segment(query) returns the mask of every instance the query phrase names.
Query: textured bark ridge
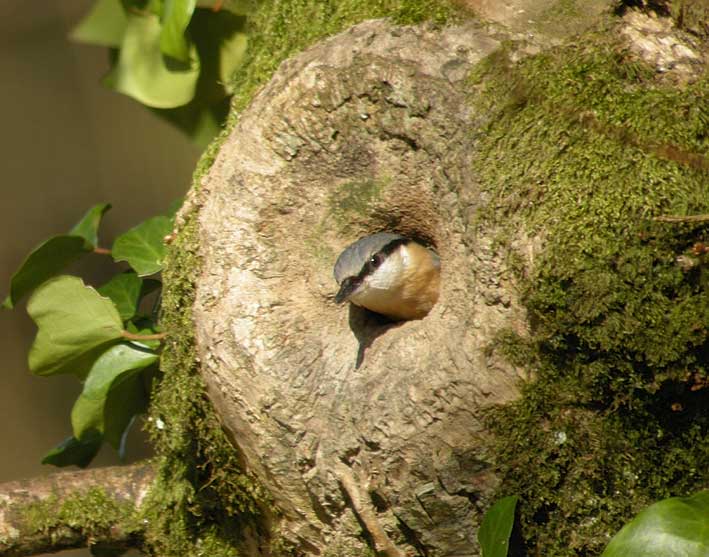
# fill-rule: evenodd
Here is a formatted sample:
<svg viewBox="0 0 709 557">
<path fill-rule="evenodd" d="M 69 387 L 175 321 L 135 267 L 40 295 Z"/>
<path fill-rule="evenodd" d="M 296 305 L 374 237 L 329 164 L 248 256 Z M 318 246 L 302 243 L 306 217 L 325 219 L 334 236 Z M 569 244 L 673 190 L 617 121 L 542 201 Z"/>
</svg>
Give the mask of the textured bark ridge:
<svg viewBox="0 0 709 557">
<path fill-rule="evenodd" d="M 502 328 L 524 329 L 524 317 L 503 264 L 491 248 L 493 231 L 477 230 L 473 223 L 479 190 L 469 164 L 477 116 L 468 110 L 462 84 L 471 66 L 499 46 L 497 40 L 473 24 L 443 30 L 395 27 L 380 20 L 361 24 L 286 62 L 243 114 L 198 194 L 201 252 L 205 261 L 195 308 L 197 340 L 208 392 L 246 465 L 268 489 L 282 517 L 278 532 L 305 554 L 362 555 L 367 544 L 381 555 L 478 555 L 475 533 L 481 509 L 495 482 L 480 445 L 485 434 L 481 419 L 487 407 L 516 398 L 519 373 L 494 352 L 494 338 Z M 333 304 L 336 286 L 331 269 L 339 252 L 358 237 L 381 230 L 399 232 L 437 248 L 443 262 L 441 299 L 425 319 L 393 324 L 358 308 Z"/>
</svg>

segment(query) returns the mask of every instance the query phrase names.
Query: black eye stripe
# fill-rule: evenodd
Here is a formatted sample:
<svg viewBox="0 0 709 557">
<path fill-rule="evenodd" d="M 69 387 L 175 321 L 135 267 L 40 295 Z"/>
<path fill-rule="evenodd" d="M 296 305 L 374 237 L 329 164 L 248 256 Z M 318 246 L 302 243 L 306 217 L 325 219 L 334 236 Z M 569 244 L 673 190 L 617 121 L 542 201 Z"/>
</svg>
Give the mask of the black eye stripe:
<svg viewBox="0 0 709 557">
<path fill-rule="evenodd" d="M 363 266 L 356 278 L 360 283 L 364 278 L 364 277 L 370 274 L 379 267 L 388 255 L 392 253 L 402 245 L 404 245 L 410 242 L 410 240 L 405 238 L 397 238 L 388 243 L 370 257 Z"/>
</svg>

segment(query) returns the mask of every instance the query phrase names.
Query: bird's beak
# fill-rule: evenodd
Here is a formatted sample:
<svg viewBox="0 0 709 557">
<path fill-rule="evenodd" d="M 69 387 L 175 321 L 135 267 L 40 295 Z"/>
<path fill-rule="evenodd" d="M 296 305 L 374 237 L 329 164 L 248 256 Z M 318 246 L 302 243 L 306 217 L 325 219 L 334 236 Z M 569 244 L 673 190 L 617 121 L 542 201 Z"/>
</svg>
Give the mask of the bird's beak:
<svg viewBox="0 0 709 557">
<path fill-rule="evenodd" d="M 356 289 L 358 285 L 357 282 L 350 277 L 349 277 L 344 280 L 340 286 L 340 288 L 335 297 L 335 302 L 338 304 L 345 302 L 349 297 Z"/>
</svg>

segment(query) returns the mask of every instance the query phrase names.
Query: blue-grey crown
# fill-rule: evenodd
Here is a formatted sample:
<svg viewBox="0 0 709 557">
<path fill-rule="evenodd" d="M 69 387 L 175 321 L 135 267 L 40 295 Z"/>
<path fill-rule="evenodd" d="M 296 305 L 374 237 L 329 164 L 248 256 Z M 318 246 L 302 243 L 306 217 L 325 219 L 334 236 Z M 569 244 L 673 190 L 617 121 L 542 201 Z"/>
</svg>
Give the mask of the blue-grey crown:
<svg viewBox="0 0 709 557">
<path fill-rule="evenodd" d="M 398 234 L 385 232 L 381 232 L 362 238 L 351 244 L 341 253 L 336 262 L 334 268 L 334 276 L 338 284 L 348 277 L 354 277 L 358 275 L 362 269 L 364 264 L 369 261 L 372 256 L 380 251 L 386 246 L 392 242 L 406 239 Z"/>
</svg>

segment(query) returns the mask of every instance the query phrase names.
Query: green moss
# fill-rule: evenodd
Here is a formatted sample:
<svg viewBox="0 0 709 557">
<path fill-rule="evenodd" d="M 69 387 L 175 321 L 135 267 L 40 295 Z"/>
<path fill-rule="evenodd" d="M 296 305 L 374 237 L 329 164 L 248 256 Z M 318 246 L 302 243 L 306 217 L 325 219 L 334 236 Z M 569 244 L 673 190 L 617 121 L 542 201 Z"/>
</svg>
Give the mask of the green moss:
<svg viewBox="0 0 709 557">
<path fill-rule="evenodd" d="M 245 476 L 238 464 L 235 452 L 227 438 L 206 396 L 204 386 L 196 368 L 191 307 L 193 303 L 195 282 L 200 266 L 196 248 L 194 215 L 188 215 L 188 221 L 173 243 L 164 275 L 166 291 L 163 301 L 163 327 L 171 332 L 168 345 L 163 353 L 161 364 L 163 379 L 153 394 L 151 406 L 151 438 L 160 456 L 158 480 L 144 511 L 151 526 L 146 536 L 146 543 L 152 553 L 162 555 L 185 555 L 190 554 L 233 555 L 244 524 L 250 523 L 257 514 L 261 499 L 258 488 L 253 481 Z"/>
<path fill-rule="evenodd" d="M 256 90 L 266 82 L 283 60 L 313 44 L 320 39 L 343 31 L 350 26 L 367 19 L 390 17 L 399 24 L 410 24 L 428 21 L 443 23 L 454 18 L 459 11 L 451 0 L 325 0 L 314 2 L 307 0 L 272 0 L 262 3 L 248 23 L 249 45 L 246 62 L 233 77 L 233 86 L 236 93 L 233 100 L 232 118 L 247 105 Z"/>
<path fill-rule="evenodd" d="M 707 383 L 709 376 L 709 267 L 706 261 L 683 271 L 676 258 L 691 255 L 693 243 L 709 238 L 709 224 L 676 225 L 651 221 L 656 214 L 709 214 L 708 180 L 709 122 L 707 75 L 682 90 L 657 84 L 650 69 L 627 58 L 625 50 L 611 40 L 613 29 L 607 29 L 514 65 L 502 49 L 479 67 L 470 85 L 477 94 L 470 99 L 490 118 L 479 135 L 479 156 L 473 167 L 489 201 L 478 218 L 499 229 L 508 246 L 519 228 L 544 236 L 544 249 L 536 258 L 533 276 L 519 275 L 532 328 L 530 340 L 499 343 L 511 358 L 533 363 L 537 379 L 525 387 L 521 401 L 496 411 L 489 422 L 498 434 L 495 449 L 500 458 L 501 494 L 520 494 L 523 527 L 530 555 L 597 555 L 621 524 L 649 502 L 671 495 L 685 495 L 709 484 L 709 427 Z"/>
<path fill-rule="evenodd" d="M 29 537 L 36 533 L 49 534 L 58 529 L 64 531 L 69 528 L 75 531 L 81 538 L 90 540 L 93 544 L 114 538 L 114 531 L 120 531 L 128 540 L 133 534 L 138 542 L 143 529 L 132 504 L 128 502 L 118 502 L 99 488 L 91 488 L 90 490 L 60 499 L 55 495 L 27 506 L 23 511 L 25 527 L 22 534 Z"/>
<path fill-rule="evenodd" d="M 208 399 L 197 369 L 191 309 L 194 301 L 194 289 L 201 265 L 197 251 L 196 214 L 191 214 L 173 242 L 164 273 L 164 293 L 161 326 L 171 334 L 161 360 L 162 377 L 152 396 L 150 415 L 150 433 L 158 454 L 158 479 L 144 507 L 144 515 L 148 525 L 144 548 L 149 553 L 163 556 L 203 554 L 217 556 L 235 555 L 245 525 L 258 526 L 258 516 L 268 505 L 255 481 L 242 473 L 233 447 L 224 433 Z M 317 2 L 300 1 L 264 1 L 249 21 L 250 42 L 247 61 L 235 75 L 233 85 L 237 92 L 226 128 L 204 154 L 196 169 L 193 187 L 198 190 L 201 177 L 209 170 L 222 143 L 257 89 L 269 79 L 282 60 L 322 38 L 368 18 L 391 16 L 403 24 L 431 19 L 441 22 L 454 12 L 445 2 L 429 0 L 353 0 Z"/>
</svg>

